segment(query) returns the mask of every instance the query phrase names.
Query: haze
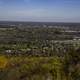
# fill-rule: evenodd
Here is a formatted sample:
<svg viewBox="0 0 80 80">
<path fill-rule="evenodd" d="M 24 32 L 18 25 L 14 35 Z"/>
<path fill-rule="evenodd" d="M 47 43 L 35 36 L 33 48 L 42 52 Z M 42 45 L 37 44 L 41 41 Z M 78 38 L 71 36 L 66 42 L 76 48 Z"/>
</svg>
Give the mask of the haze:
<svg viewBox="0 0 80 80">
<path fill-rule="evenodd" d="M 0 0 L 0 21 L 39 21 L 43 22 L 41 21 L 56 22 L 80 22 L 80 0 Z"/>
</svg>

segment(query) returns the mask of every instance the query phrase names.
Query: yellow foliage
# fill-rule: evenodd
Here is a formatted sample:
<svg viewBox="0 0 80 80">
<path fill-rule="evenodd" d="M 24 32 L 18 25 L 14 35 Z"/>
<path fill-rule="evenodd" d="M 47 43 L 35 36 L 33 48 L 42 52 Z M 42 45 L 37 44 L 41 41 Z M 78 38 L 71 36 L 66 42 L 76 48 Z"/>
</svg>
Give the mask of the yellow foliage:
<svg viewBox="0 0 80 80">
<path fill-rule="evenodd" d="M 5 68 L 8 62 L 8 59 L 4 56 L 0 56 L 0 69 Z"/>
</svg>

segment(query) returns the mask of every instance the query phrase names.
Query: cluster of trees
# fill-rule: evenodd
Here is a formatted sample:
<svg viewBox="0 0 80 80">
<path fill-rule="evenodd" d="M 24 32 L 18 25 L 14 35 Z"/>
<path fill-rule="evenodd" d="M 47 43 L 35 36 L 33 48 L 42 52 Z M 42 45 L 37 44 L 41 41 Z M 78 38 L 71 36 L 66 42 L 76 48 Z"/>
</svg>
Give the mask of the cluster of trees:
<svg viewBox="0 0 80 80">
<path fill-rule="evenodd" d="M 25 43 L 10 44 L 1 44 L 0 47 L 0 53 L 8 55 L 15 55 L 15 56 L 19 55 L 34 56 L 50 56 L 50 57 L 55 55 L 60 56 L 64 56 L 65 54 L 70 52 L 72 48 L 73 49 L 75 50 L 75 51 L 79 49 L 80 47 L 80 45 L 77 43 L 69 43 L 61 42 L 63 43 L 52 41 L 54 40 L 51 41 L 47 40 L 45 41 L 33 41 Z"/>
</svg>

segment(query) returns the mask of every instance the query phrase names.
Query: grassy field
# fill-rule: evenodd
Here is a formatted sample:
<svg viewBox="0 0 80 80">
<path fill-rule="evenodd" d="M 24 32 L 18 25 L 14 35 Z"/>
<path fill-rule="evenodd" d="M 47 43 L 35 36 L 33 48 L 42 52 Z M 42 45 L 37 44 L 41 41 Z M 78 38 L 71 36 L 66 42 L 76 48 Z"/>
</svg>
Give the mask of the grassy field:
<svg viewBox="0 0 80 80">
<path fill-rule="evenodd" d="M 58 56 L 50 57 L 29 57 L 19 56 L 13 57 L 15 56 L 9 57 L 1 55 L 0 55 L 0 80 L 78 80 L 80 79 L 79 74 L 80 76 L 80 69 L 77 68 L 77 69 L 73 67 L 72 69 L 71 67 L 71 71 L 73 68 L 73 70 L 72 73 L 69 69 L 69 73 L 68 71 L 67 73 L 68 65 L 65 65 L 65 63 L 64 58 L 56 57 Z M 78 79 L 75 77 L 77 74 L 78 78 Z M 75 78 L 77 79 L 74 79 Z"/>
<path fill-rule="evenodd" d="M 49 57 L 10 57 L 2 56 L 1 54 L 0 59 L 0 80 L 62 80 L 62 77 L 60 76 L 64 75 L 63 70 L 62 72 L 62 67 L 63 63 L 60 58 L 55 56 L 53 59 L 53 57 L 47 58 Z"/>
</svg>

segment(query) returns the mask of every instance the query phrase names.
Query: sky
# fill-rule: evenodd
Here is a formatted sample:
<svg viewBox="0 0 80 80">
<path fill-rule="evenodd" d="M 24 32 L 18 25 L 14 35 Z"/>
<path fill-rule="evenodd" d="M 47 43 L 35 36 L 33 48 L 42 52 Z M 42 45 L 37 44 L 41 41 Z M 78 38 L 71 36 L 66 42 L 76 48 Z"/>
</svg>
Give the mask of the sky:
<svg viewBox="0 0 80 80">
<path fill-rule="evenodd" d="M 80 22 L 80 0 L 0 0 L 0 21 L 33 21 L 48 22 Z"/>
</svg>

